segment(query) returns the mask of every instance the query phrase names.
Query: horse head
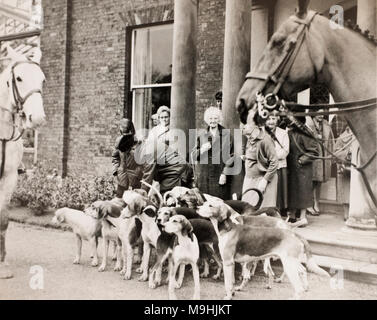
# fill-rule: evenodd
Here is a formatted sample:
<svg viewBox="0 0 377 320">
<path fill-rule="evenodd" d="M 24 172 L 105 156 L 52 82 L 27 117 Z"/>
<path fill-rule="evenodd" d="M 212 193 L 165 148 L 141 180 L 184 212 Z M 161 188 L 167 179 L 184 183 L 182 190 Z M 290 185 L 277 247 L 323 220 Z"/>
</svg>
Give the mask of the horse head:
<svg viewBox="0 0 377 320">
<path fill-rule="evenodd" d="M 5 46 L 5 57 L 0 59 L 0 66 L 3 70 L 0 76 L 0 106 L 7 109 L 13 113 L 20 113 L 22 120 L 22 124 L 24 128 L 35 128 L 41 125 L 45 122 L 45 115 L 42 97 L 42 89 L 45 77 L 39 65 L 41 57 L 41 53 L 39 48 L 35 48 L 26 56 L 15 51 L 9 46 Z"/>
<path fill-rule="evenodd" d="M 271 38 L 255 68 L 248 74 L 238 96 L 236 106 L 238 112 L 242 123 L 249 123 L 251 117 L 256 111 L 257 93 L 261 93 L 264 97 L 271 93 L 277 94 L 281 97 L 287 99 L 294 93 L 298 92 L 307 88 L 316 78 L 320 73 L 324 64 L 324 57 L 323 48 L 315 38 L 320 37 L 319 31 L 313 26 L 312 21 L 315 19 L 325 19 L 325 18 L 314 16 L 314 12 L 307 10 L 308 1 L 299 1 L 299 6 L 295 14 L 282 24 Z M 310 36 L 308 31 L 310 27 Z M 312 38 L 309 42 L 308 38 Z"/>
</svg>

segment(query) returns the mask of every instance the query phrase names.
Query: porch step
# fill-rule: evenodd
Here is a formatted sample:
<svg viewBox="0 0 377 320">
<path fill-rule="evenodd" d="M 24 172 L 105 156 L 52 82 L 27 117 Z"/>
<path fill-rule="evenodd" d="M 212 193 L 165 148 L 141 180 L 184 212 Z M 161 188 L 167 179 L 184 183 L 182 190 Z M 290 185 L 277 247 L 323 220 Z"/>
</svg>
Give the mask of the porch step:
<svg viewBox="0 0 377 320">
<path fill-rule="evenodd" d="M 324 256 L 317 255 L 313 255 L 314 258 L 317 264 L 329 272 L 334 282 L 334 285 L 342 285 L 338 280 L 344 279 L 371 284 L 377 285 L 377 264 L 373 264 L 352 260 L 343 259 Z"/>
<path fill-rule="evenodd" d="M 321 212 L 325 212 L 331 214 L 338 214 L 343 216 L 344 212 L 343 211 L 343 205 L 335 201 L 331 200 L 320 200 L 319 203 Z"/>
<path fill-rule="evenodd" d="M 306 228 L 299 228 L 295 231 L 309 241 L 313 254 L 317 255 L 356 261 L 373 264 L 377 264 L 377 231 L 373 230 L 367 230 L 369 231 L 353 229 L 345 226 L 343 219 L 339 215 L 325 214 L 316 217 L 308 216 L 309 224 Z"/>
<path fill-rule="evenodd" d="M 327 239 L 324 237 L 320 237 L 304 235 L 304 237 L 308 240 L 312 250 L 312 254 L 318 255 L 349 260 L 372 264 L 377 264 L 377 247 L 376 242 L 368 244 L 343 240 L 331 239 Z"/>
</svg>

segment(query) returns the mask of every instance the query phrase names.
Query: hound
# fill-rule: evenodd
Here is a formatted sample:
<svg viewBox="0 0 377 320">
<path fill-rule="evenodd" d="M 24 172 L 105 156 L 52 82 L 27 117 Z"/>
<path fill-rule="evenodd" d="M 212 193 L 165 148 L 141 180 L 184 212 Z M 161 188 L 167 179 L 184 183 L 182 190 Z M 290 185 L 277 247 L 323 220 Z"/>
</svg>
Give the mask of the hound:
<svg viewBox="0 0 377 320">
<path fill-rule="evenodd" d="M 115 251 L 116 249 L 116 264 L 113 271 L 120 271 L 122 268 L 122 264 L 121 249 L 122 245 L 118 235 L 117 225 L 119 225 L 118 220 L 122 210 L 125 206 L 124 202 L 120 200 L 113 200 L 109 201 L 96 201 L 89 206 L 84 212 L 102 221 L 102 227 L 101 231 L 103 239 L 103 255 L 102 262 L 98 270 L 100 272 L 105 271 L 107 264 L 107 259 L 110 241 L 116 243 Z"/>
<path fill-rule="evenodd" d="M 225 299 L 231 299 L 234 294 L 234 262 L 244 263 L 273 257 L 280 259 L 283 265 L 284 271 L 294 289 L 294 298 L 298 299 L 304 291 L 308 289 L 307 275 L 306 270 L 300 262 L 301 257 L 305 258 L 307 268 L 311 271 L 320 275 L 329 277 L 329 274 L 318 266 L 311 255 L 308 243 L 299 238 L 293 231 L 276 228 L 266 227 L 257 227 L 245 224 L 241 224 L 235 220 L 230 219 L 229 207 L 214 205 L 209 203 L 199 208 L 198 213 L 202 216 L 211 220 L 219 238 L 219 248 L 223 262 L 225 287 L 226 293 Z"/>
<path fill-rule="evenodd" d="M 141 235 L 143 240 L 143 253 L 141 266 L 135 271 L 141 274 L 139 281 L 148 281 L 148 271 L 150 255 L 152 247 L 156 247 L 158 238 L 160 234 L 160 231 L 157 226 L 155 219 L 159 206 L 163 203 L 163 199 L 160 193 L 154 187 L 143 181 L 140 182 L 155 190 L 159 199 L 159 204 L 157 204 L 144 195 L 135 193 L 134 191 L 126 191 L 123 196 L 123 200 L 127 203 L 127 207 L 122 212 L 121 217 L 125 219 L 136 219 L 142 223 Z"/>
<path fill-rule="evenodd" d="M 82 211 L 76 210 L 65 207 L 57 210 L 52 221 L 53 224 L 59 224 L 64 222 L 68 224 L 72 229 L 76 237 L 77 242 L 77 246 L 76 255 L 73 264 L 79 264 L 81 259 L 82 244 L 82 240 L 88 240 L 90 243 L 92 252 L 90 253 L 93 258 L 91 264 L 94 267 L 98 266 L 98 255 L 97 250 L 98 238 L 101 234 L 101 221 L 97 218 L 87 214 Z"/>
<path fill-rule="evenodd" d="M 222 265 L 218 247 L 218 238 L 212 224 L 207 220 L 198 215 L 194 209 L 179 207 L 177 208 L 163 207 L 159 209 L 157 219 L 157 224 L 163 227 L 168 220 L 175 215 L 182 215 L 189 220 L 192 225 L 194 234 L 195 234 L 198 240 L 200 249 L 200 256 L 204 262 L 204 269 L 200 276 L 200 277 L 205 278 L 209 276 L 209 267 L 208 260 L 212 257 L 218 265 L 217 273 L 212 278 L 216 280 L 220 277 L 222 269 Z M 160 267 L 158 263 L 163 263 L 163 259 L 158 259 L 152 270 Z M 162 252 L 160 253 L 164 254 L 166 253 Z"/>
<path fill-rule="evenodd" d="M 194 281 L 194 291 L 193 300 L 200 300 L 200 289 L 199 272 L 197 264 L 199 257 L 199 245 L 191 224 L 188 219 L 181 215 L 175 215 L 169 219 L 169 221 L 165 224 L 164 228 L 167 233 L 172 233 L 176 235 L 175 241 L 169 261 L 169 283 L 168 292 L 170 300 L 176 300 L 175 290 L 176 284 L 176 274 L 179 267 L 180 269 L 179 281 L 183 281 L 184 266 L 187 264 L 191 264 Z"/>
</svg>

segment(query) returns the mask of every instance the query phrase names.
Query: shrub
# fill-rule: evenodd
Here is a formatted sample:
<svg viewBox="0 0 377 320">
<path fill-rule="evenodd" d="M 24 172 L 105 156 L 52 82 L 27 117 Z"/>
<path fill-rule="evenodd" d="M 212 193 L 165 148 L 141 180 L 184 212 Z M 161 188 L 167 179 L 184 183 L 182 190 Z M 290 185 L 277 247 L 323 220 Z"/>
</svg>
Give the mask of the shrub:
<svg viewBox="0 0 377 320">
<path fill-rule="evenodd" d="M 73 209 L 82 210 L 89 204 L 97 200 L 107 200 L 112 199 L 115 195 L 115 185 L 113 177 L 101 176 L 68 176 L 62 180 L 60 177 L 53 177 L 48 173 L 46 169 L 41 168 L 37 168 L 32 175 L 25 175 L 19 176 L 18 186 L 12 196 L 12 203 L 31 208 L 35 215 L 43 215 L 48 209 L 55 208 L 68 207 Z"/>
</svg>

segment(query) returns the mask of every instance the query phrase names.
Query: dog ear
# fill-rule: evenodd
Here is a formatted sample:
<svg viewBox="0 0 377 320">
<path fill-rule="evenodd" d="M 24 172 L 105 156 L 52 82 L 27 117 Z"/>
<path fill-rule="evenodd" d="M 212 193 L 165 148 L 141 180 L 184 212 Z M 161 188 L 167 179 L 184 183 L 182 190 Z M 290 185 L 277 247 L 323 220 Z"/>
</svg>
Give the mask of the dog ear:
<svg viewBox="0 0 377 320">
<path fill-rule="evenodd" d="M 145 202 L 141 199 L 136 198 L 131 201 L 130 202 L 128 205 L 129 211 L 133 213 L 134 214 L 140 214 L 143 210 L 145 206 L 144 203 Z"/>
<path fill-rule="evenodd" d="M 228 219 L 229 218 L 231 214 L 231 209 L 230 211 L 227 205 L 228 204 L 223 203 L 219 206 L 221 220 L 223 221 Z"/>
<path fill-rule="evenodd" d="M 148 205 L 147 207 L 143 209 L 143 211 L 147 216 L 152 217 L 156 217 L 156 207 L 155 207 L 152 205 Z"/>
<path fill-rule="evenodd" d="M 191 240 L 191 241 L 195 240 L 193 238 L 193 228 L 191 224 L 188 219 L 184 219 L 182 222 L 182 235 L 185 236 L 187 235 Z"/>
<path fill-rule="evenodd" d="M 63 214 L 59 214 L 57 215 L 57 219 L 60 223 L 64 222 L 65 219 Z"/>
</svg>

